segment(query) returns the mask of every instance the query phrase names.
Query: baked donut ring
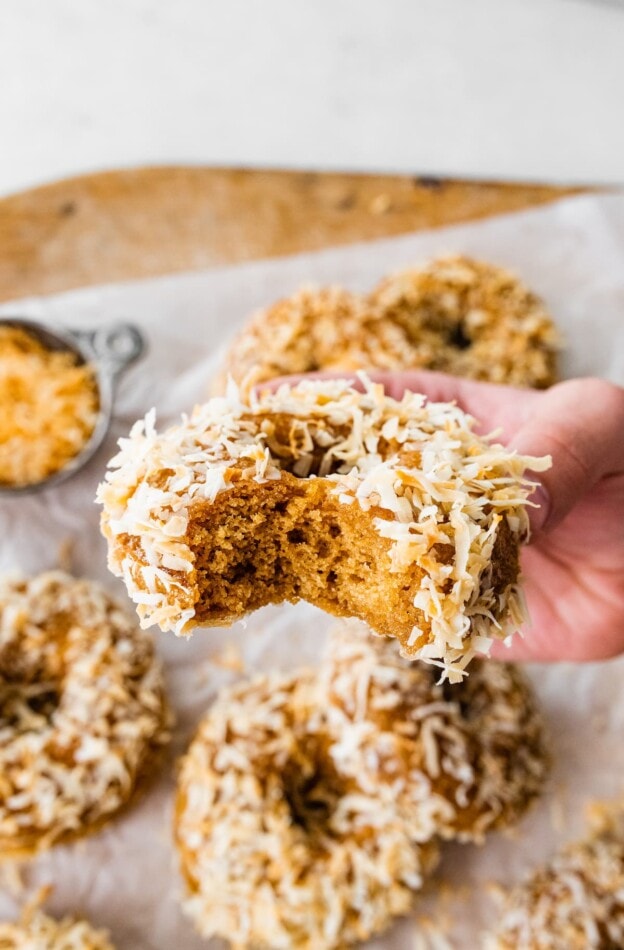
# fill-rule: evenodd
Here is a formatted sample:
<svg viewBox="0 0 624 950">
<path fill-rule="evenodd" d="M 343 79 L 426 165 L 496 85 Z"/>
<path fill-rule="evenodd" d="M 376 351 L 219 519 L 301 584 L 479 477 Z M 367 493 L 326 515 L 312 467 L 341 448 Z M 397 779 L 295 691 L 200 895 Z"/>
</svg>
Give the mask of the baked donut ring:
<svg viewBox="0 0 624 950">
<path fill-rule="evenodd" d="M 485 939 L 485 950 L 615 950 L 624 946 L 624 811 L 620 808 L 602 808 L 594 816 L 592 833 L 584 840 L 569 845 L 556 855 L 550 863 L 536 871 L 528 881 L 514 889 L 509 896 L 497 929 Z"/>
<path fill-rule="evenodd" d="M 332 632 L 329 649 L 319 669 L 263 676 L 223 692 L 202 722 L 179 771 L 175 813 L 175 837 L 188 893 L 184 906 L 204 936 L 222 935 L 238 947 L 330 949 L 372 936 L 411 908 L 415 894 L 436 862 L 439 837 L 481 841 L 487 831 L 517 821 L 541 789 L 548 765 L 539 718 L 530 687 L 518 670 L 492 662 L 484 663 L 459 687 L 436 685 L 431 667 L 401 659 L 395 641 L 372 637 L 363 624 L 349 623 Z"/>
<path fill-rule="evenodd" d="M 430 369 L 492 382 L 540 388 L 553 384 L 557 378 L 558 333 L 541 300 L 507 270 L 463 256 L 449 256 L 432 260 L 420 266 L 385 278 L 367 297 L 335 287 L 317 289 L 307 287 L 255 314 L 232 342 L 226 354 L 223 369 L 212 389 L 222 393 L 229 374 L 238 384 L 246 380 L 255 383 L 281 376 L 324 370 L 329 371 Z"/>
<path fill-rule="evenodd" d="M 139 784 L 147 778 L 167 738 L 168 714 L 164 697 L 162 675 L 152 641 L 96 584 L 53 571 L 28 579 L 0 579 L 0 857 L 28 854 L 97 829 L 132 798 Z"/>
<path fill-rule="evenodd" d="M 342 771 L 331 755 L 332 737 L 323 721 L 315 673 L 306 669 L 292 675 L 270 674 L 223 692 L 202 722 L 180 767 L 175 812 L 175 837 L 188 894 L 183 906 L 203 936 L 223 936 L 235 946 L 276 950 L 328 950 L 365 939 L 385 929 L 394 917 L 408 912 L 425 874 L 435 866 L 437 855 L 432 828 L 418 826 L 418 816 L 403 813 L 394 793 L 394 783 L 381 776 L 372 793 L 353 770 Z"/>
<path fill-rule="evenodd" d="M 106 931 L 94 928 L 88 921 L 72 916 L 57 920 L 37 909 L 31 908 L 26 910 L 19 922 L 0 922 L 0 949 L 5 950 L 115 950 Z"/>
<path fill-rule="evenodd" d="M 559 338 L 551 318 L 542 301 L 510 272 L 494 265 L 460 256 L 450 256 L 434 260 L 422 266 L 386 277 L 369 296 L 370 305 L 383 313 L 385 318 L 404 331 L 406 343 L 412 347 L 409 367 L 435 370 L 479 380 L 542 389 L 557 381 L 556 360 Z"/>
<path fill-rule="evenodd" d="M 433 667 L 401 658 L 395 640 L 371 636 L 365 626 L 350 621 L 333 631 L 319 674 L 319 687 L 330 733 L 339 738 L 331 753 L 344 770 L 354 754 L 359 761 L 353 765 L 363 777 L 365 770 L 358 764 L 374 755 L 377 766 L 371 778 L 371 793 L 378 782 L 384 750 L 391 762 L 397 784 L 396 795 L 409 797 L 403 809 L 422 816 L 419 823 L 434 827 L 440 837 L 481 842 L 487 832 L 516 823 L 541 792 L 551 764 L 542 723 L 530 682 L 518 667 L 489 660 L 474 662 L 470 676 L 457 685 L 437 683 Z"/>
<path fill-rule="evenodd" d="M 265 604 L 304 599 L 337 616 L 358 616 L 380 633 L 398 637 L 406 654 L 433 661 L 456 680 L 476 652 L 487 652 L 492 638 L 505 638 L 518 629 L 525 616 L 518 584 L 518 546 L 529 528 L 524 505 L 532 484 L 524 478 L 525 468 L 544 469 L 550 461 L 522 458 L 475 435 L 471 419 L 454 405 L 425 402 L 425 397 L 407 392 L 400 402 L 385 396 L 383 388 L 362 377 L 366 390 L 362 394 L 345 381 L 307 381 L 241 402 L 237 392 L 211 401 L 159 436 L 151 418 L 133 427 L 97 496 L 104 506 L 102 526 L 109 543 L 109 567 L 124 580 L 143 622 L 184 634 L 196 626 L 229 624 Z"/>
</svg>

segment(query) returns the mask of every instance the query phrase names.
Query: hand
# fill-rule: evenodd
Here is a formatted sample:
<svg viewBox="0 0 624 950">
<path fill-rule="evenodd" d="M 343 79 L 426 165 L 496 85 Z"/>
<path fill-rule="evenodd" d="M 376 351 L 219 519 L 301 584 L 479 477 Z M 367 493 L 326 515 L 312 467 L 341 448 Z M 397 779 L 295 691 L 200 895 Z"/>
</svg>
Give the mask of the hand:
<svg viewBox="0 0 624 950">
<path fill-rule="evenodd" d="M 479 421 L 478 432 L 501 430 L 500 440 L 528 456 L 552 455 L 553 467 L 534 479 L 540 486 L 531 498 L 541 506 L 531 511 L 532 538 L 522 555 L 524 582 L 532 622 L 523 639 L 516 636 L 509 648 L 497 643 L 492 653 L 503 659 L 568 660 L 598 660 L 624 652 L 624 389 L 597 379 L 579 379 L 561 383 L 544 392 L 478 383 L 440 373 L 415 372 L 370 374 L 385 385 L 388 394 L 399 399 L 405 389 L 425 393 L 431 401 L 455 401 Z"/>
</svg>

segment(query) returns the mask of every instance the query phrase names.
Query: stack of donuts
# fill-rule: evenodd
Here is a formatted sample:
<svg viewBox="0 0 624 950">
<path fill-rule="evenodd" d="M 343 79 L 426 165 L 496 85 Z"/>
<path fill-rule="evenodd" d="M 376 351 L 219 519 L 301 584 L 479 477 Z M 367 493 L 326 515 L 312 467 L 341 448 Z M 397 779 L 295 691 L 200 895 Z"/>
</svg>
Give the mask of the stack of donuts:
<svg viewBox="0 0 624 950">
<path fill-rule="evenodd" d="M 510 637 L 525 620 L 518 551 L 528 536 L 527 500 L 545 460 L 519 457 L 476 431 L 476 423 L 454 405 L 430 403 L 416 393 L 395 401 L 364 373 L 354 382 L 353 371 L 428 368 L 504 383 L 545 388 L 556 380 L 557 333 L 541 302 L 511 274 L 490 265 L 455 256 L 388 278 L 366 296 L 338 289 L 304 290 L 256 315 L 230 346 L 211 400 L 160 434 L 151 414 L 134 426 L 98 490 L 111 571 L 123 579 L 142 623 L 187 636 L 195 627 L 228 625 L 264 604 L 307 601 L 343 619 L 333 632 L 319 666 L 259 675 L 224 690 L 206 713 L 178 769 L 173 833 L 186 891 L 183 906 L 203 937 L 221 936 L 238 948 L 330 950 L 367 939 L 410 910 L 446 841 L 475 842 L 518 821 L 541 791 L 550 765 L 542 722 L 529 682 L 518 668 L 484 658 L 493 640 Z M 161 669 L 151 637 L 96 585 L 56 571 L 30 579 L 5 579 L 0 590 L 0 854 L 26 855 L 97 830 L 132 802 L 160 767 L 171 725 Z M 36 909 L 0 932 L 1 947 L 111 947 L 106 936 L 81 920 L 53 921 Z M 318 370 L 346 373 L 350 378 L 294 382 L 254 389 L 274 377 Z M 513 923 L 496 939 L 508 947 Z"/>
</svg>

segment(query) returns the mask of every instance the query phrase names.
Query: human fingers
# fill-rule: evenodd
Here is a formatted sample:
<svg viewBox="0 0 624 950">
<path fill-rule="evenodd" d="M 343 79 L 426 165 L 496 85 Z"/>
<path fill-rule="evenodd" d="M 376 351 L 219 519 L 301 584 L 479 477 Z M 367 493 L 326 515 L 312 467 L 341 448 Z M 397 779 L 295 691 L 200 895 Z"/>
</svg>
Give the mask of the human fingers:
<svg viewBox="0 0 624 950">
<path fill-rule="evenodd" d="M 588 492 L 604 477 L 624 472 L 624 389 L 599 379 L 578 379 L 559 384 L 545 393 L 539 405 L 539 412 L 531 413 L 513 438 L 511 444 L 519 453 L 537 456 L 550 455 L 553 461 L 552 467 L 540 475 L 541 491 L 541 508 L 534 517 L 533 526 L 537 529 L 550 529 L 557 525 Z"/>
<path fill-rule="evenodd" d="M 495 430 L 500 433 L 501 441 L 509 441 L 518 429 L 526 420 L 543 394 L 538 391 L 466 379 L 439 372 L 421 370 L 396 373 L 382 372 L 371 373 L 371 379 L 383 383 L 386 393 L 399 400 L 406 390 L 422 393 L 431 401 L 456 402 L 459 407 L 476 419 L 478 431 L 483 433 Z"/>
</svg>

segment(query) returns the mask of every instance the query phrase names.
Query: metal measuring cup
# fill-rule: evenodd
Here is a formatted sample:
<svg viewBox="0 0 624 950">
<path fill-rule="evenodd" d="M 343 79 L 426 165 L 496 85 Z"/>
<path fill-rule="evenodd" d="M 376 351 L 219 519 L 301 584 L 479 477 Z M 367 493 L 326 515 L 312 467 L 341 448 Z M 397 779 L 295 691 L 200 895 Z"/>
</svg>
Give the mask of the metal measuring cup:
<svg viewBox="0 0 624 950">
<path fill-rule="evenodd" d="M 98 419 L 89 440 L 78 454 L 68 461 L 64 467 L 42 481 L 21 486 L 0 486 L 0 497 L 32 494 L 65 481 L 81 470 L 94 455 L 104 440 L 109 429 L 112 417 L 116 385 L 121 374 L 141 356 L 145 349 L 144 337 L 135 325 L 119 323 L 91 330 L 76 330 L 58 327 L 30 319 L 14 317 L 0 317 L 0 326 L 11 326 L 23 329 L 49 350 L 72 352 L 80 365 L 89 364 L 93 366 L 99 401 Z"/>
</svg>

